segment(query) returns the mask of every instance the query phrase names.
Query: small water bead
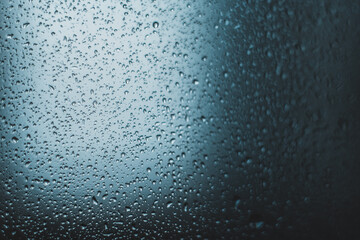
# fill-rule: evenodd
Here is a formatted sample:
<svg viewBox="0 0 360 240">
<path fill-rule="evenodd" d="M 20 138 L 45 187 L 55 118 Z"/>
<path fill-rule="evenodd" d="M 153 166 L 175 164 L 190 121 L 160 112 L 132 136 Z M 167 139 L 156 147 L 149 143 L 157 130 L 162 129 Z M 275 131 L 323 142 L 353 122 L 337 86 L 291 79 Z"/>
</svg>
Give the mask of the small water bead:
<svg viewBox="0 0 360 240">
<path fill-rule="evenodd" d="M 154 23 L 153 21 L 153 26 L 154 28 L 158 28 L 159 26 L 159 24 L 156 20 Z"/>
</svg>

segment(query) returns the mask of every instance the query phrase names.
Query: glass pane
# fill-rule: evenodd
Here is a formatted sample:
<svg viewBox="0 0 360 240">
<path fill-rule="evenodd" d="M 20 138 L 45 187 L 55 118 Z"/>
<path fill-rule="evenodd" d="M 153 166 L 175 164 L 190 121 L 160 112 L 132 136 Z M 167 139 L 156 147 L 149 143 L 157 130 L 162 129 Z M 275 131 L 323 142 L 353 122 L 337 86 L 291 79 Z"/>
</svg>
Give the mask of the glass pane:
<svg viewBox="0 0 360 240">
<path fill-rule="evenodd" d="M 355 239 L 359 234 L 360 194 L 359 129 L 359 92 L 360 1 L 327 1 L 204 1 L 153 0 L 149 1 L 9 0 L 0 2 L 0 133 L 0 239 Z"/>
</svg>

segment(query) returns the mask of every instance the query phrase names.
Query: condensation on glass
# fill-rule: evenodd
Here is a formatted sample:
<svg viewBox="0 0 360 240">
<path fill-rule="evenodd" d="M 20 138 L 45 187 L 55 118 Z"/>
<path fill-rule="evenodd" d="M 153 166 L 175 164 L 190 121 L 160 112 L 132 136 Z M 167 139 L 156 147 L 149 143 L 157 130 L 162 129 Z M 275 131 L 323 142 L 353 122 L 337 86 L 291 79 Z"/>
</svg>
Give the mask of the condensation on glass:
<svg viewBox="0 0 360 240">
<path fill-rule="evenodd" d="M 360 137 L 359 112 L 359 29 L 360 3 L 356 1 L 283 1 L 279 0 L 257 1 L 180 1 L 176 0 L 152 1 L 9 0 L 0 2 L 0 150 L 0 239 L 336 239 L 356 239 L 358 235 L 360 191 L 358 187 L 360 170 L 358 145 Z"/>
</svg>

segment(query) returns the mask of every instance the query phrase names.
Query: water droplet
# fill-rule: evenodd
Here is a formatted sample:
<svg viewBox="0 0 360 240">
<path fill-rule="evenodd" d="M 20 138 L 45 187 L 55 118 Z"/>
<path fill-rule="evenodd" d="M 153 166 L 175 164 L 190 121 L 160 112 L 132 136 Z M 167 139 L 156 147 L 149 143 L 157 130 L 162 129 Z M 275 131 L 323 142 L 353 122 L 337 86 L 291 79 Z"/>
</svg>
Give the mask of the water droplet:
<svg viewBox="0 0 360 240">
<path fill-rule="evenodd" d="M 24 23 L 22 27 L 25 28 L 31 24 L 29 22 L 25 22 L 27 23 Z"/>
<path fill-rule="evenodd" d="M 255 227 L 258 229 L 262 228 L 264 226 L 264 222 L 262 221 L 257 222 L 255 223 Z"/>
<path fill-rule="evenodd" d="M 92 199 L 92 201 L 94 205 L 98 205 L 98 202 L 95 196 L 93 196 Z"/>
<path fill-rule="evenodd" d="M 199 83 L 200 82 L 196 79 L 193 79 L 193 83 L 194 85 L 198 85 Z"/>
<path fill-rule="evenodd" d="M 48 186 L 50 183 L 51 182 L 47 179 L 43 179 L 45 180 L 43 181 L 45 186 Z"/>
<path fill-rule="evenodd" d="M 156 20 L 154 23 L 153 21 L 153 26 L 154 28 L 158 28 L 159 26 L 159 24 Z"/>
</svg>

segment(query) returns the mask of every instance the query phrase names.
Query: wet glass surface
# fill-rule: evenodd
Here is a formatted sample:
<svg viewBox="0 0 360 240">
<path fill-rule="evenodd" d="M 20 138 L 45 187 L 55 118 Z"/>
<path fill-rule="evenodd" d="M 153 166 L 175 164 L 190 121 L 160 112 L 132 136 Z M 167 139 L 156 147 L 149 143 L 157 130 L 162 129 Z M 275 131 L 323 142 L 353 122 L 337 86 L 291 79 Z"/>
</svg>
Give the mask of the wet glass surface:
<svg viewBox="0 0 360 240">
<path fill-rule="evenodd" d="M 355 239 L 359 237 L 360 189 L 359 135 L 360 131 L 359 92 L 360 1 L 327 1 L 184 1 L 172 0 L 142 1 L 10 0 L 0 2 L 0 150 L 0 239 Z"/>
</svg>

